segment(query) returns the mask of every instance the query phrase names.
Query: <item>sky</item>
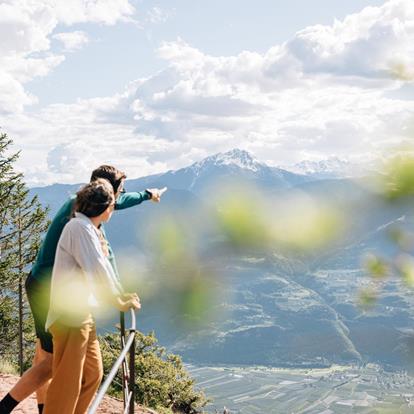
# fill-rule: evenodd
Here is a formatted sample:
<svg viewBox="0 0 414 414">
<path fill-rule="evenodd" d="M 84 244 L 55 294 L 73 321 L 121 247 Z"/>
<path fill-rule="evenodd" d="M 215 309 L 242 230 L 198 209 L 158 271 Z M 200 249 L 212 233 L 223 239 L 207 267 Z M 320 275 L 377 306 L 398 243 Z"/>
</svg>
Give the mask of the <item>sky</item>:
<svg viewBox="0 0 414 414">
<path fill-rule="evenodd" d="M 333 157 L 360 164 L 368 163 L 410 143 L 414 133 L 414 2 L 410 0 L 260 0 L 255 2 L 246 0 L 173 0 L 165 1 L 119 0 L 0 0 L 0 128 L 14 140 L 14 150 L 22 150 L 17 167 L 24 172 L 29 185 L 85 182 L 96 165 L 110 163 L 125 171 L 132 178 L 184 167 L 209 155 L 237 148 L 247 150 L 260 161 L 277 166 L 288 166 L 304 160 L 317 161 Z"/>
</svg>

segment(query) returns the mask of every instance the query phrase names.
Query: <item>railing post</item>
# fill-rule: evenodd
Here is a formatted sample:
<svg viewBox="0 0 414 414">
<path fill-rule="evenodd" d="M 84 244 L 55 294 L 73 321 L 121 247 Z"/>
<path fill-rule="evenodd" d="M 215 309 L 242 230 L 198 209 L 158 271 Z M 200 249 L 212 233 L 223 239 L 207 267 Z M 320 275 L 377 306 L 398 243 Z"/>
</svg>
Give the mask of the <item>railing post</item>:
<svg viewBox="0 0 414 414">
<path fill-rule="evenodd" d="M 135 400 L 134 390 L 135 380 L 135 351 L 136 319 L 135 312 L 131 308 L 131 327 L 129 330 L 128 338 L 121 339 L 121 343 L 123 344 L 121 352 L 97 393 L 88 410 L 88 414 L 94 414 L 103 398 L 111 383 L 114 379 L 121 365 L 126 376 L 123 376 L 124 402 L 124 414 L 134 414 Z M 121 317 L 121 331 L 125 329 L 123 318 Z M 128 352 L 130 356 L 128 362 Z"/>
<path fill-rule="evenodd" d="M 124 312 L 120 312 L 120 323 L 121 341 L 121 347 L 125 346 L 122 343 L 122 338 L 126 337 L 125 336 L 125 316 Z"/>
<path fill-rule="evenodd" d="M 129 361 L 129 387 L 130 399 L 129 414 L 134 414 L 135 400 L 135 350 L 136 340 L 135 329 L 131 332 L 134 336 L 130 350 Z"/>
<path fill-rule="evenodd" d="M 125 360 L 122 364 L 122 380 L 123 402 L 124 411 L 126 407 L 126 403 L 128 396 L 128 392 L 126 389 L 126 384 L 129 384 L 128 383 L 127 379 L 128 375 L 126 363 Z M 125 314 L 124 312 L 120 312 L 120 345 L 122 350 L 125 346 Z"/>
</svg>

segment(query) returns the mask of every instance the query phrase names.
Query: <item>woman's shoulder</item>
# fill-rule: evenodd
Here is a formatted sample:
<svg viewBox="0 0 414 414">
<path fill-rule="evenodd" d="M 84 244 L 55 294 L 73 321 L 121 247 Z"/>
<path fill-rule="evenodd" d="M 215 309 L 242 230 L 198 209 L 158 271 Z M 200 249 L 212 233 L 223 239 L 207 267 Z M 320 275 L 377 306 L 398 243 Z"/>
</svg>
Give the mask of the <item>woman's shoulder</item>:
<svg viewBox="0 0 414 414">
<path fill-rule="evenodd" d="M 94 232 L 93 225 L 93 223 L 86 217 L 87 216 L 83 217 L 76 216 L 71 218 L 65 227 L 69 231 L 83 231 Z"/>
</svg>

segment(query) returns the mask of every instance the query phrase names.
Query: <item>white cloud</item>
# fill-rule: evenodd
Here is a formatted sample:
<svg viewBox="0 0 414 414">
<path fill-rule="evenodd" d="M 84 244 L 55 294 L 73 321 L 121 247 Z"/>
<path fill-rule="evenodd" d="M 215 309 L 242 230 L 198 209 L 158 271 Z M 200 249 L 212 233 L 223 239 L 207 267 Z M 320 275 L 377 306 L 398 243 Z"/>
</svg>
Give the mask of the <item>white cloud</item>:
<svg viewBox="0 0 414 414">
<path fill-rule="evenodd" d="M 6 126 L 12 136 L 25 138 L 22 164 L 31 173 L 31 182 L 70 181 L 83 181 L 93 167 L 102 162 L 110 162 L 120 166 L 132 176 L 144 175 L 186 165 L 212 153 L 238 147 L 252 151 L 258 158 L 274 164 L 284 164 L 308 158 L 320 159 L 335 155 L 345 159 L 362 161 L 371 159 L 390 147 L 410 138 L 414 107 L 414 97 L 400 97 L 398 92 L 408 84 L 392 76 L 394 65 L 406 67 L 409 74 L 414 64 L 414 6 L 410 0 L 391 0 L 381 7 L 368 8 L 330 26 L 313 26 L 300 31 L 289 42 L 274 46 L 263 54 L 245 51 L 235 56 L 210 56 L 180 40 L 163 43 L 158 52 L 167 64 L 165 69 L 145 79 L 136 80 L 127 86 L 124 92 L 111 97 L 82 100 L 72 105 L 53 105 L 36 114 L 8 115 Z M 29 159 L 39 159 L 37 170 L 32 169 Z M 39 39 L 37 48 L 48 48 Z M 42 148 L 34 147 L 41 141 Z"/>
<path fill-rule="evenodd" d="M 236 56 L 224 57 L 208 56 L 180 40 L 163 44 L 159 50 L 159 55 L 170 63 L 168 77 L 160 74 L 138 85 L 131 97 L 138 132 L 160 135 L 167 139 L 206 148 L 210 141 L 216 145 L 216 151 L 231 147 L 234 141 L 257 152 L 261 156 L 269 160 L 268 148 L 274 148 L 273 161 L 280 162 L 285 156 L 294 160 L 296 154 L 307 153 L 337 153 L 343 156 L 357 157 L 362 152 L 366 157 L 375 155 L 389 142 L 395 142 L 402 138 L 401 128 L 389 129 L 390 124 L 408 125 L 414 108 L 412 100 L 391 99 L 390 93 L 402 84 L 391 76 L 392 67 L 397 64 L 410 68 L 414 66 L 414 7 L 408 0 L 391 0 L 382 7 L 366 8 L 360 13 L 349 16 L 342 22 L 337 21 L 331 26 L 315 26 L 306 28 L 285 44 L 273 46 L 266 54 L 243 52 Z M 162 90 L 153 80 L 162 78 Z M 226 137 L 218 142 L 213 137 Z"/>
<path fill-rule="evenodd" d="M 153 6 L 147 13 L 147 21 L 154 24 L 161 23 L 165 23 L 169 18 L 171 13 L 164 9 L 158 6 Z"/>
<path fill-rule="evenodd" d="M 70 51 L 81 49 L 84 45 L 88 43 L 89 41 L 88 35 L 83 31 L 74 31 L 72 32 L 63 32 L 53 35 L 53 39 L 54 38 L 62 42 L 64 46 L 65 50 Z"/>
<path fill-rule="evenodd" d="M 147 160 L 147 151 L 149 147 L 154 152 L 163 150 L 168 143 L 159 140 L 157 145 L 153 145 L 153 138 L 142 136 L 138 138 L 134 133 L 134 125 L 108 121 L 102 122 L 101 114 L 111 109 L 118 101 L 118 97 L 113 98 L 99 98 L 79 101 L 70 105 L 56 104 L 34 113 L 17 113 L 5 115 L 3 119 L 4 130 L 14 139 L 15 150 L 23 148 L 18 164 L 19 169 L 25 173 L 26 181 L 31 185 L 40 185 L 46 183 L 62 182 L 66 183 L 75 182 L 84 182 L 89 176 L 92 169 L 101 164 L 114 164 L 127 171 L 130 176 L 148 175 L 156 169 L 160 171 L 167 169 L 166 163 L 155 161 L 150 164 Z"/>
<path fill-rule="evenodd" d="M 10 113 L 19 111 L 23 105 L 27 105 L 36 102 L 36 98 L 32 95 L 26 93 L 21 83 L 8 74 L 0 70 L 0 107 L 3 111 L 10 112 Z"/>
<path fill-rule="evenodd" d="M 119 21 L 130 21 L 135 10 L 128 0 L 37 0 L 3 0 L 0 4 L 0 113 L 22 111 L 25 106 L 37 101 L 25 91 L 24 84 L 37 77 L 46 75 L 64 60 L 64 55 L 51 52 L 51 38 L 58 24 L 69 26 L 74 24 L 91 22 L 112 25 Z M 88 40 L 85 33 L 78 31 L 56 34 L 56 37 L 64 43 L 66 50 L 78 48 Z"/>
<path fill-rule="evenodd" d="M 88 22 L 105 24 L 109 25 L 113 25 L 119 21 L 130 21 L 134 13 L 134 8 L 128 0 L 46 0 L 37 2 L 43 4 L 45 9 L 52 10 L 58 21 L 69 26 L 78 23 L 84 23 Z M 26 0 L 26 5 L 33 4 L 31 0 Z"/>
</svg>

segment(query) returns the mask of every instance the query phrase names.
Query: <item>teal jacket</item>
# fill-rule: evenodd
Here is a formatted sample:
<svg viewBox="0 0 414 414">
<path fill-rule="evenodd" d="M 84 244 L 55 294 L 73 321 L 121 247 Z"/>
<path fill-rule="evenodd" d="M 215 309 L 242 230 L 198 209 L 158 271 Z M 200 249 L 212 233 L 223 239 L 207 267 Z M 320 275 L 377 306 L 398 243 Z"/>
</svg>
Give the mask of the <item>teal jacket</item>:
<svg viewBox="0 0 414 414">
<path fill-rule="evenodd" d="M 58 242 L 64 227 L 71 218 L 74 202 L 76 197 L 72 196 L 61 207 L 53 219 L 39 250 L 36 260 L 31 270 L 29 278 L 38 282 L 49 283 L 51 278 Z M 115 205 L 115 210 L 121 210 L 141 204 L 142 202 L 151 198 L 150 192 L 145 191 L 140 192 L 134 192 L 122 193 L 118 198 Z M 119 280 L 119 276 L 113 251 L 108 242 L 109 254 L 109 259 L 116 275 Z M 101 229 L 106 239 L 105 231 L 102 225 Z"/>
</svg>

